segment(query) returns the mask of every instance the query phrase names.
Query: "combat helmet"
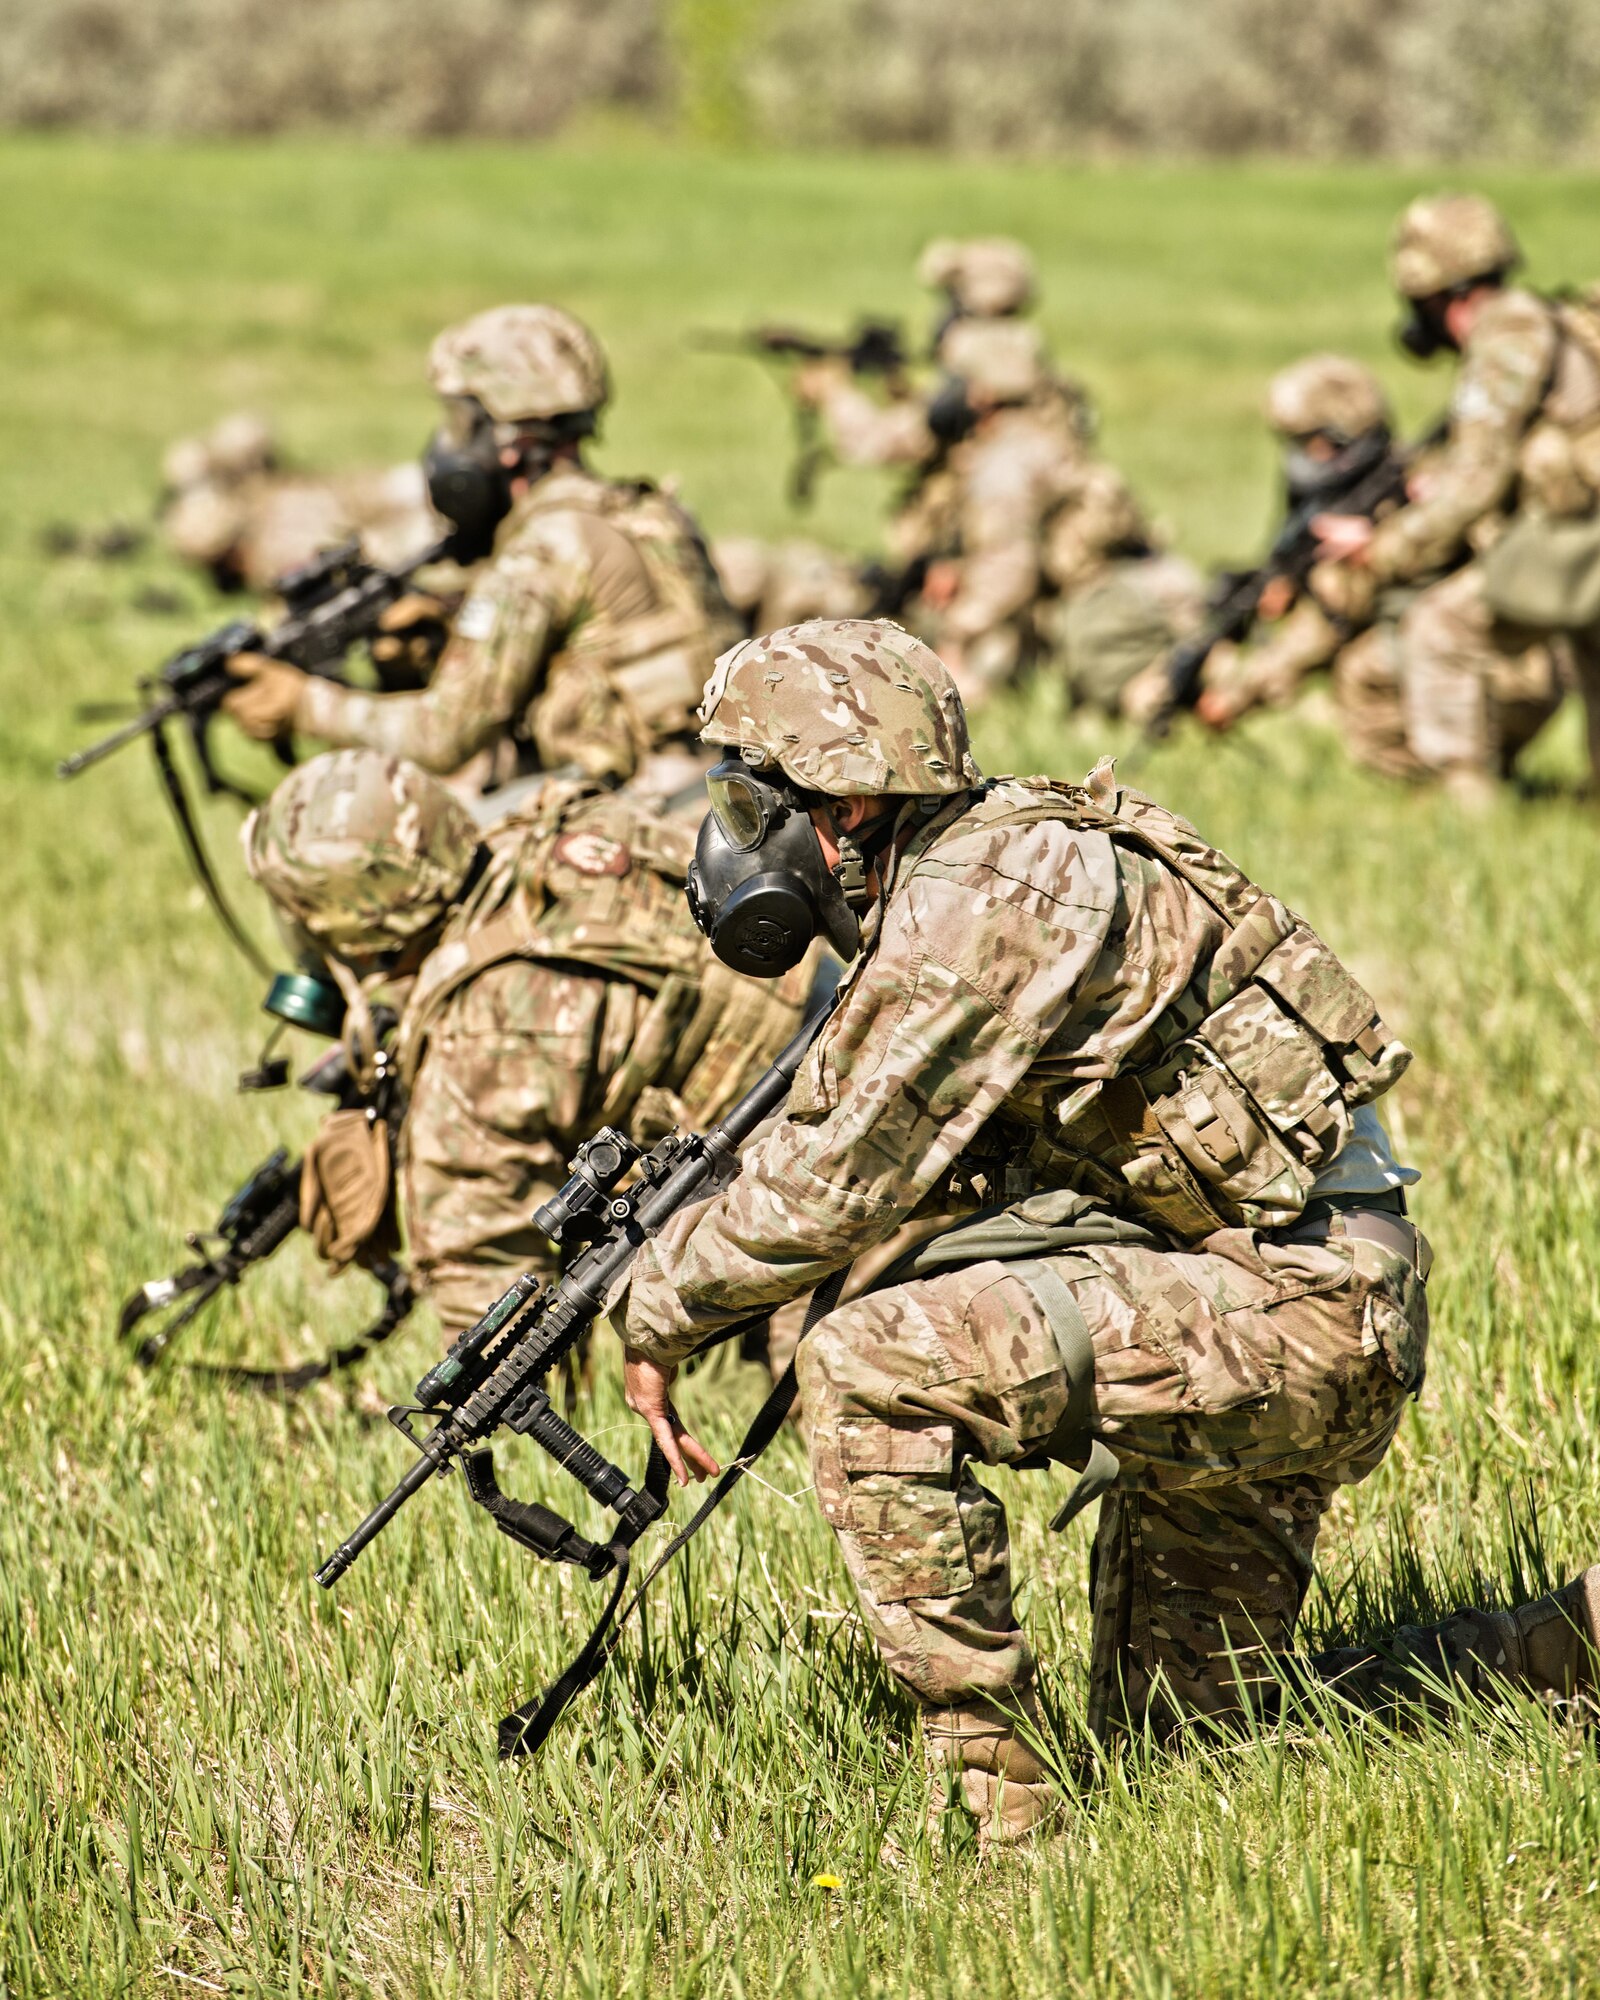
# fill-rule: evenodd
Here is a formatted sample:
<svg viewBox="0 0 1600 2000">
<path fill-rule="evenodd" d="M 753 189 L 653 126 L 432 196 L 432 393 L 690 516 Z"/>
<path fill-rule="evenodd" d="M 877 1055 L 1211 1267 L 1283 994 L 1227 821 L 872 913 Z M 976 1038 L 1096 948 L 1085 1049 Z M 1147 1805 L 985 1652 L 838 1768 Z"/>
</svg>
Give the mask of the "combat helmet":
<svg viewBox="0 0 1600 2000">
<path fill-rule="evenodd" d="M 606 355 L 595 335 L 575 316 L 549 304 L 521 304 L 495 307 L 441 333 L 432 346 L 429 364 L 430 384 L 442 398 L 473 397 L 496 423 L 514 424 L 598 411 L 610 397 Z"/>
<path fill-rule="evenodd" d="M 809 620 L 745 642 L 721 656 L 706 687 L 699 715 L 703 742 L 724 747 L 755 769 L 775 766 L 802 790 L 832 796 L 884 794 L 931 797 L 962 792 L 982 781 L 971 754 L 965 710 L 949 672 L 933 650 L 891 620 Z"/>
<path fill-rule="evenodd" d="M 1002 317 L 1026 311 L 1035 297 L 1035 271 L 1032 257 L 1023 245 L 1007 237 L 969 239 L 937 238 L 924 247 L 917 268 L 918 281 L 928 289 L 945 291 L 959 311 L 980 318 Z"/>
<path fill-rule="evenodd" d="M 281 919 L 333 959 L 362 961 L 396 951 L 438 923 L 468 883 L 479 856 L 479 832 L 468 810 L 441 782 L 413 764 L 366 748 L 327 752 L 297 767 L 246 821 L 241 835 L 248 872 L 265 889 Z"/>
<path fill-rule="evenodd" d="M 1268 423 L 1285 438 L 1301 438 L 1319 434 L 1347 444 L 1373 431 L 1392 427 L 1391 411 L 1383 387 L 1371 371 L 1351 358 L 1331 353 L 1319 353 L 1304 358 L 1277 372 L 1269 385 L 1265 408 Z"/>
<path fill-rule="evenodd" d="M 1391 238 L 1390 275 L 1396 290 L 1404 297 L 1416 301 L 1450 291 L 1474 281 L 1500 278 L 1521 261 L 1520 249 L 1504 217 L 1486 197 L 1470 194 L 1443 193 L 1417 198 L 1400 215 Z"/>
</svg>

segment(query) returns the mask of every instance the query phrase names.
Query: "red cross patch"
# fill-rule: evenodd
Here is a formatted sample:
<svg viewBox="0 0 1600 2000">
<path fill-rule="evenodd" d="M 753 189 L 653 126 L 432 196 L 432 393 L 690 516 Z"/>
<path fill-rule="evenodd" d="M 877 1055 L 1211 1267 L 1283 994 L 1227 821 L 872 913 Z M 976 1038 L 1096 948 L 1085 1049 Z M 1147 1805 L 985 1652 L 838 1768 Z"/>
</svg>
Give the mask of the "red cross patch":
<svg viewBox="0 0 1600 2000">
<path fill-rule="evenodd" d="M 624 843 L 598 833 L 578 831 L 563 834 L 552 848 L 552 860 L 584 875 L 623 877 L 630 871 L 631 853 Z"/>
</svg>

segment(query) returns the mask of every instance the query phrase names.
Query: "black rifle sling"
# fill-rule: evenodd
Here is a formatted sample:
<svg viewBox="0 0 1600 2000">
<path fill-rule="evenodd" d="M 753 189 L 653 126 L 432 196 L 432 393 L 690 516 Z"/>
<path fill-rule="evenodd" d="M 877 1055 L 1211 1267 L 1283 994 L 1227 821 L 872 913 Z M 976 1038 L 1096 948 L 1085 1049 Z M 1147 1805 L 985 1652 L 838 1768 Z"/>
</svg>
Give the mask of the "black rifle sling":
<svg viewBox="0 0 1600 2000">
<path fill-rule="evenodd" d="M 619 1614 L 618 1608 L 628 1580 L 631 1550 L 612 1545 L 617 1557 L 617 1579 L 603 1612 L 577 1656 L 546 1691 L 505 1716 L 498 1725 L 499 1756 L 503 1760 L 531 1755 L 543 1745 L 568 1705 L 605 1667 L 620 1641 L 623 1628 L 640 1604 L 651 1582 L 708 1521 L 777 1436 L 793 1407 L 798 1387 L 792 1360 L 749 1426 L 736 1455 L 686 1525 L 656 1558 Z M 835 1307 L 849 1271 L 847 1266 L 823 1281 L 816 1289 L 806 1314 L 802 1336 Z M 658 1447 L 653 1444 L 644 1487 L 660 1497 L 665 1495 L 668 1469 Z"/>
<path fill-rule="evenodd" d="M 149 731 L 157 767 L 191 866 L 210 905 L 227 934 L 262 978 L 269 979 L 274 975 L 272 967 L 245 930 L 227 901 L 213 870 L 161 722 Z"/>
</svg>

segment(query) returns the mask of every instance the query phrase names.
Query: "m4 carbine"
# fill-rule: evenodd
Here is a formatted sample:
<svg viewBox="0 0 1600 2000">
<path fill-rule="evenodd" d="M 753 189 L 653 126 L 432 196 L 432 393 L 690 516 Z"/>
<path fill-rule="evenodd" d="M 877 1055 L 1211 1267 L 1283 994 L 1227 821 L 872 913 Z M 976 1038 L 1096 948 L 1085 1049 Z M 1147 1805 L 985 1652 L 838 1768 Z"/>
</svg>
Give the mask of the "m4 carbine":
<svg viewBox="0 0 1600 2000">
<path fill-rule="evenodd" d="M 581 1659 L 564 1679 L 558 1709 L 600 1644 L 627 1578 L 633 1544 L 666 1509 L 667 1470 L 656 1447 L 638 1487 L 552 1408 L 545 1382 L 605 1309 L 641 1248 L 674 1215 L 737 1176 L 741 1145 L 783 1102 L 801 1062 L 832 1004 L 816 1010 L 766 1073 L 717 1126 L 704 1134 L 673 1132 L 644 1153 L 621 1133 L 607 1127 L 580 1147 L 567 1184 L 532 1216 L 535 1227 L 558 1242 L 571 1259 L 561 1279 L 543 1286 L 532 1274 L 519 1279 L 416 1385 L 416 1403 L 391 1407 L 389 1418 L 417 1449 L 417 1460 L 393 1491 L 317 1569 L 316 1581 L 330 1588 L 423 1485 L 461 1461 L 470 1498 L 490 1511 L 502 1533 L 544 1559 L 578 1565 L 594 1578 L 616 1577 L 610 1605 Z M 617 1519 L 608 1541 L 588 1540 L 569 1522 L 543 1506 L 517 1501 L 499 1490 L 488 1444 L 502 1430 L 531 1437 Z M 502 1724 L 503 1755 L 529 1746 L 525 1716 Z M 413 1427 L 416 1416 L 435 1420 L 426 1435 Z"/>
<path fill-rule="evenodd" d="M 165 734 L 168 725 L 181 720 L 186 725 L 207 792 L 249 796 L 219 774 L 211 754 L 210 726 L 229 690 L 237 685 L 226 665 L 236 653 L 257 652 L 329 679 L 342 679 L 342 665 L 350 647 L 377 634 L 383 613 L 407 594 L 416 572 L 450 557 L 454 537 L 444 537 L 395 570 L 382 569 L 364 560 L 356 538 L 328 551 L 277 581 L 273 591 L 285 606 L 284 618 L 269 628 L 249 620 L 235 620 L 177 654 L 140 686 L 150 701 L 135 719 L 57 765 L 58 777 L 72 778 L 143 735 L 152 742 L 158 773 L 195 876 L 223 928 L 256 970 L 267 976 L 272 970 L 237 918 L 216 877 Z M 283 762 L 292 761 L 286 747 L 277 748 Z"/>
<path fill-rule="evenodd" d="M 1382 509 L 1406 498 L 1406 480 L 1415 452 L 1395 448 L 1385 440 L 1381 456 L 1352 474 L 1349 483 L 1324 489 L 1292 508 L 1260 567 L 1244 572 L 1224 572 L 1213 595 L 1207 619 L 1198 633 L 1175 648 L 1166 662 L 1164 697 L 1145 725 L 1144 740 L 1148 743 L 1165 737 L 1177 712 L 1194 706 L 1199 697 L 1204 666 L 1218 642 L 1243 640 L 1250 633 L 1268 584 L 1281 577 L 1302 588 L 1316 562 L 1318 542 L 1312 523 L 1326 514 L 1374 516 Z"/>
<path fill-rule="evenodd" d="M 764 324 L 737 334 L 710 332 L 697 337 L 696 345 L 712 351 L 736 352 L 782 362 L 827 359 L 842 360 L 858 378 L 876 376 L 897 383 L 903 378 L 909 361 L 900 329 L 894 322 L 864 318 L 848 338 L 832 339 L 782 325 Z M 795 404 L 796 449 L 788 483 L 789 498 L 796 507 L 808 507 L 814 496 L 816 477 L 824 456 L 816 411 L 807 404 Z"/>
<path fill-rule="evenodd" d="M 153 1329 L 142 1334 L 136 1353 L 142 1366 L 154 1367 L 174 1339 L 223 1289 L 237 1286 L 252 1267 L 269 1259 L 299 1227 L 302 1159 L 279 1147 L 258 1165 L 224 1205 L 214 1230 L 190 1233 L 185 1240 L 197 1259 L 170 1275 L 144 1283 L 124 1302 L 119 1317 L 118 1336 L 128 1339 L 138 1333 L 151 1314 L 178 1308 Z M 205 1371 L 288 1395 L 356 1361 L 391 1334 L 407 1318 L 417 1299 L 410 1277 L 396 1260 L 381 1256 L 368 1266 L 386 1296 L 382 1314 L 354 1341 L 319 1360 L 290 1370 L 223 1367 Z M 377 1118 L 391 1115 L 392 1076 L 385 1065 L 374 1091 L 364 1092 L 352 1076 L 348 1057 L 342 1045 L 326 1055 L 299 1079 L 300 1088 L 334 1099 L 341 1109 L 370 1109 Z M 393 1028 L 393 1015 L 386 1009 L 377 1009 L 374 1020 L 381 1034 Z"/>
<path fill-rule="evenodd" d="M 339 679 L 348 649 L 376 634 L 382 614 L 408 592 L 415 573 L 448 557 L 449 537 L 427 547 L 398 569 L 385 570 L 365 560 L 355 537 L 278 579 L 272 593 L 284 604 L 284 617 L 270 628 L 249 619 L 231 621 L 195 644 L 178 652 L 139 686 L 151 698 L 142 712 L 127 724 L 58 764 L 58 776 L 71 778 L 143 735 L 159 732 L 168 722 L 186 722 L 209 791 L 228 790 L 210 755 L 209 725 L 235 682 L 226 670 L 233 655 L 253 651 L 326 678 Z"/>
</svg>

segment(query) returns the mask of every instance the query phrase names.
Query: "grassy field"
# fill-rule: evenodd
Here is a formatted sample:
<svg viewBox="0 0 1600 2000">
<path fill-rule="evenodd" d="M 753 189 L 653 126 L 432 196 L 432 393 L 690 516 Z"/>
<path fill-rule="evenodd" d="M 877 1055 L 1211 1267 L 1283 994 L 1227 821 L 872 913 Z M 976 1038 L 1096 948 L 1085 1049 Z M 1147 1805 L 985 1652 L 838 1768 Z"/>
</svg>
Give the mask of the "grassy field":
<svg viewBox="0 0 1600 2000">
<path fill-rule="evenodd" d="M 1393 174 L 717 160 L 624 146 L 547 152 L 113 149 L 0 144 L 9 251 L 0 267 L 0 673 L 4 684 L 0 1118 L 0 1984 L 8 1994 L 703 1996 L 1574 1994 L 1600 1991 L 1600 1783 L 1591 1742 L 1531 1710 L 1455 1717 L 1407 1739 L 1339 1725 L 1125 1771 L 1085 1800 L 1054 1847 L 992 1866 L 925 1848 L 907 1712 L 876 1666 L 788 1439 L 659 1592 L 650 1624 L 533 1769 L 496 1766 L 491 1722 L 567 1655 L 592 1614 L 588 1586 L 526 1563 L 450 1490 L 425 1495 L 331 1599 L 308 1569 L 398 1475 L 405 1453 L 378 1410 L 418 1375 L 434 1336 L 421 1321 L 366 1371 L 287 1412 L 176 1369 L 146 1379 L 114 1344 L 118 1300 L 166 1267 L 256 1156 L 308 1128 L 310 1106 L 231 1094 L 258 1040 L 257 987 L 198 905 L 142 755 L 58 787 L 50 763 L 82 734 L 73 705 L 109 697 L 220 612 L 154 555 L 119 566 L 42 559 L 40 526 L 138 513 L 166 438 L 242 401 L 273 412 L 296 453 L 326 463 L 410 453 L 430 425 L 421 356 L 438 325 L 506 296 L 557 296 L 592 318 L 613 350 L 620 396 L 601 457 L 614 470 L 675 471 L 712 528 L 782 528 L 783 412 L 757 368 L 692 351 L 691 330 L 773 315 L 837 325 L 859 310 L 922 312 L 907 265 L 935 230 L 1014 229 L 1041 253 L 1051 335 L 1101 398 L 1105 441 L 1199 557 L 1247 553 L 1270 511 L 1270 457 L 1255 412 L 1265 371 L 1316 344 L 1382 361 L 1411 420 L 1438 399 L 1439 380 L 1387 362 L 1382 237 L 1411 183 Z M 1217 748 L 1180 736 L 1143 777 L 1312 918 L 1353 961 L 1419 1054 L 1391 1106 L 1438 1255 L 1431 1376 L 1388 1464 L 1329 1519 L 1311 1634 L 1366 1633 L 1473 1592 L 1511 1599 L 1600 1555 L 1600 1115 L 1594 819 L 1571 798 L 1578 734 L 1568 714 L 1533 760 L 1534 785 L 1479 819 L 1353 775 L 1315 718 L 1270 719 Z M 1069 1737 L 1080 1715 L 1087 1529 L 1050 1539 L 1051 1482 L 1002 1476 L 1053 1705 Z M 329 1283 L 294 1245 L 191 1343 L 210 1359 L 300 1359 L 363 1320 L 363 1282 Z M 1542 280 L 1592 276 L 1595 180 L 1501 180 Z M 982 721 L 985 765 L 1079 773 L 1105 745 L 1036 690 Z M 753 1375 L 722 1368 L 686 1391 L 714 1444 L 728 1446 L 760 1394 Z M 871 531 L 877 488 L 836 476 L 818 522 L 839 537 Z M 617 1455 L 639 1456 L 607 1366 L 591 1424 Z M 139 609 L 150 585 L 182 594 L 181 614 Z M 522 1485 L 557 1493 L 541 1467 L 512 1454 Z M 209 820 L 233 880 L 230 809 Z"/>
</svg>

